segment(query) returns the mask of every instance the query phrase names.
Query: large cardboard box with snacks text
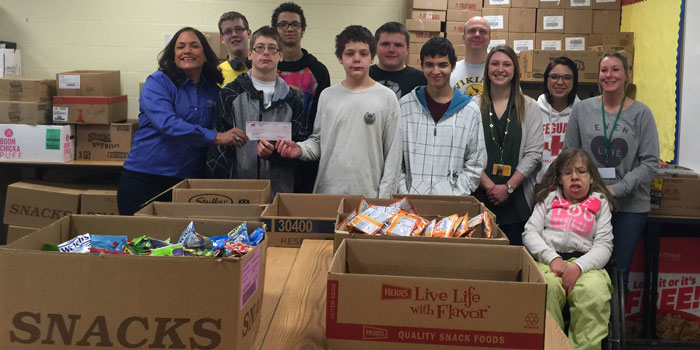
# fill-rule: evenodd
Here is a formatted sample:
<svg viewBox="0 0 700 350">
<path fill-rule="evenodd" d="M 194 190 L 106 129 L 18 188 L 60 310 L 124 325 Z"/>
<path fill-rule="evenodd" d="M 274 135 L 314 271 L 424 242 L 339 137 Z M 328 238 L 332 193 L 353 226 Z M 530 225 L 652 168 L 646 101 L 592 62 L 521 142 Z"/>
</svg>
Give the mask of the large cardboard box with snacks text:
<svg viewBox="0 0 700 350">
<path fill-rule="evenodd" d="M 4 224 L 37 228 L 41 228 L 67 215 L 79 213 L 80 203 L 80 195 L 86 189 L 62 183 L 31 181 L 22 181 L 10 184 L 7 188 L 4 217 Z"/>
<path fill-rule="evenodd" d="M 272 202 L 261 215 L 261 221 L 267 225 L 269 242 L 270 246 L 293 247 L 300 247 L 304 239 L 333 239 L 338 214 L 337 210 L 343 198 L 354 199 L 358 200 L 363 197 L 356 195 L 330 194 L 304 194 L 278 193 Z"/>
<path fill-rule="evenodd" d="M 251 349 L 260 321 L 265 272 L 267 244 L 265 240 L 241 258 L 167 257 L 77 254 L 41 251 L 43 244 L 58 244 L 83 233 L 125 235 L 132 238 L 147 234 L 155 238 L 176 240 L 191 220 L 174 218 L 71 215 L 0 249 L 0 274 L 7 283 L 0 283 L 0 349 L 107 349 L 146 348 Z M 225 234 L 241 223 L 233 221 L 195 220 L 195 229 L 205 236 Z M 261 224 L 248 223 L 249 230 Z"/>
<path fill-rule="evenodd" d="M 97 215 L 119 215 L 117 200 L 117 189 L 115 188 L 108 189 L 108 188 L 97 188 L 93 189 L 89 189 L 80 194 L 80 214 Z"/>
<path fill-rule="evenodd" d="M 411 202 L 420 216 L 428 220 L 445 217 L 455 214 L 462 215 L 468 214 L 469 219 L 487 211 L 490 218 L 491 234 L 490 238 L 486 235 L 483 224 L 476 229 L 471 238 L 449 237 L 403 236 L 369 235 L 345 231 L 336 229 L 334 239 L 334 251 L 336 251 L 343 240 L 349 238 L 375 240 L 395 240 L 429 242 L 470 243 L 501 245 L 506 245 L 510 242 L 507 237 L 497 225 L 495 215 L 482 203 L 470 196 L 440 196 L 418 195 L 393 195 L 394 199 L 364 199 L 371 205 L 387 206 L 406 196 Z M 338 208 L 338 221 L 336 225 L 348 216 L 351 212 L 359 207 L 361 198 L 343 198 Z"/>
<path fill-rule="evenodd" d="M 327 284 L 326 317 L 326 334 L 329 349 L 402 350 L 493 349 L 543 349 L 546 295 L 546 284 L 534 261 L 523 247 L 511 246 L 347 239 L 341 244 L 330 265 Z"/>
<path fill-rule="evenodd" d="M 214 179 L 186 179 L 172 187 L 172 202 L 179 202 L 221 204 L 266 204 L 270 202 L 270 180 Z"/>
<path fill-rule="evenodd" d="M 158 202 L 154 201 L 149 204 L 134 214 L 136 216 L 153 216 L 168 217 L 191 218 L 224 219 L 242 221 L 260 221 L 260 216 L 267 205 L 255 204 L 211 204 L 189 203 L 163 202 Z"/>
</svg>

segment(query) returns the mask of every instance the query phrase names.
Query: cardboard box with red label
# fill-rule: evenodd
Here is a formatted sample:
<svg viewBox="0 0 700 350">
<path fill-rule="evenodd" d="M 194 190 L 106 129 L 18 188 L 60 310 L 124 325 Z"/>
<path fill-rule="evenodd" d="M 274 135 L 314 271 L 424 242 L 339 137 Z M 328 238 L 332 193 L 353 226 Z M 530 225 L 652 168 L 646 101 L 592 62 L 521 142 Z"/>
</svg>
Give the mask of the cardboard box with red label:
<svg viewBox="0 0 700 350">
<path fill-rule="evenodd" d="M 326 310 L 326 335 L 329 348 L 341 350 L 350 349 L 404 349 L 425 350 L 466 348 L 485 349 L 543 349 L 546 295 L 546 284 L 534 261 L 523 247 L 508 246 L 345 239 L 335 254 L 328 271 Z"/>
</svg>

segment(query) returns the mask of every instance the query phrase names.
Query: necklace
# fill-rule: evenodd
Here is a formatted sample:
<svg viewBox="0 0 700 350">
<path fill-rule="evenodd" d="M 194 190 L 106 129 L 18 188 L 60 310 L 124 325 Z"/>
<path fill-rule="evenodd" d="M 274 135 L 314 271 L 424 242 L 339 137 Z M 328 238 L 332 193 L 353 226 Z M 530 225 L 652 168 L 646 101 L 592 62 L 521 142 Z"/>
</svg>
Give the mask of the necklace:
<svg viewBox="0 0 700 350">
<path fill-rule="evenodd" d="M 503 149 L 508 133 L 509 126 L 511 119 L 511 104 L 509 100 L 508 107 L 506 111 L 507 115 L 507 119 L 506 126 L 502 142 L 500 144 L 496 141 L 494 129 L 493 118 L 495 111 L 493 103 L 491 103 L 491 110 L 489 113 L 489 125 L 491 133 L 491 139 L 494 144 L 499 148 L 500 154 L 500 163 L 503 164 Z"/>
</svg>

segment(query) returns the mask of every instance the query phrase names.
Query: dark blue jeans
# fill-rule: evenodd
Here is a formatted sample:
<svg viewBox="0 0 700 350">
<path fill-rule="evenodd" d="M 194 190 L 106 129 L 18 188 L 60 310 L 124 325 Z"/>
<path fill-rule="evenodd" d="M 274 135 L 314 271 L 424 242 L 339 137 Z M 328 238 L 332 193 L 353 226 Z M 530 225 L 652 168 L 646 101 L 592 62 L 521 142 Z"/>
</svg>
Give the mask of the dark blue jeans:
<svg viewBox="0 0 700 350">
<path fill-rule="evenodd" d="M 640 213 L 618 212 L 613 214 L 612 219 L 613 233 L 614 237 L 613 242 L 614 246 L 613 251 L 613 255 L 616 261 L 618 271 L 623 275 L 625 292 L 628 288 L 629 270 L 637 244 L 643 233 L 647 219 L 648 213 Z"/>
<path fill-rule="evenodd" d="M 121 175 L 117 195 L 117 202 L 120 215 L 132 215 L 141 209 L 144 203 L 181 181 L 182 179 L 172 177 L 148 174 L 131 171 L 124 169 Z M 171 193 L 167 193 L 158 200 L 160 201 L 171 201 Z"/>
</svg>

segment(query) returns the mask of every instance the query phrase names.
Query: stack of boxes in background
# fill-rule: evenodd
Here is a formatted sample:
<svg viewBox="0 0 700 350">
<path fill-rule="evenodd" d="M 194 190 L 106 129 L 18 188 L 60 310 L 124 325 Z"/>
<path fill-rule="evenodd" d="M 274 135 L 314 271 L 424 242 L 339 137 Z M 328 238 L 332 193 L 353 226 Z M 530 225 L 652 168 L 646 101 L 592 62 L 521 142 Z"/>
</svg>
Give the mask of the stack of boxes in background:
<svg viewBox="0 0 700 350">
<path fill-rule="evenodd" d="M 454 46 L 459 60 L 466 54 L 463 38 L 464 22 L 475 16 L 482 16 L 489 22 L 491 29 L 491 38 L 490 47 L 506 44 L 514 48 L 521 58 L 521 81 L 541 81 L 543 73 L 551 58 L 558 56 L 567 56 L 576 62 L 579 67 L 579 82 L 595 82 L 597 78 L 597 62 L 602 51 L 615 50 L 625 50 L 632 65 L 634 52 L 633 33 L 620 33 L 621 0 L 414 0 L 412 4 L 411 17 L 406 20 L 406 26 L 411 34 L 411 42 L 407 65 L 420 68 L 419 54 L 422 44 L 431 37 L 444 35 Z"/>
<path fill-rule="evenodd" d="M 98 71 L 71 71 L 57 74 L 57 95 L 53 100 L 53 122 L 60 124 L 66 123 L 76 124 L 77 144 L 75 159 L 89 161 L 125 161 L 131 146 L 131 139 L 136 129 L 137 125 L 135 121 L 127 121 L 127 96 L 121 94 L 120 71 Z"/>
</svg>

